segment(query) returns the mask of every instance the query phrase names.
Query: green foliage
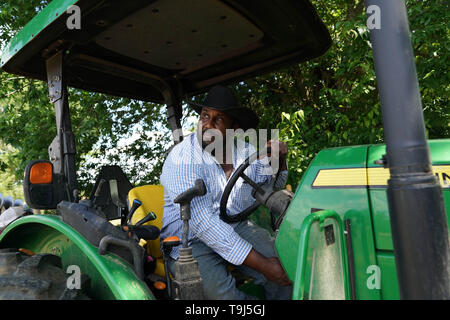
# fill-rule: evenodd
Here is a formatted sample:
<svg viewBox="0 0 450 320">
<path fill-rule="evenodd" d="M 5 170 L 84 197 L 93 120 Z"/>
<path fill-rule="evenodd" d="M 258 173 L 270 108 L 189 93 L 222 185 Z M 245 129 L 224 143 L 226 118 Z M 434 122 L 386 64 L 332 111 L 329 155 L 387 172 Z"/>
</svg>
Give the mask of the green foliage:
<svg viewBox="0 0 450 320">
<path fill-rule="evenodd" d="M 414 0 L 415 1 L 407 1 L 412 40 L 416 61 L 416 65 L 421 92 L 425 121 L 428 133 L 430 138 L 450 137 L 450 74 L 448 71 L 448 61 L 450 61 L 450 30 L 449 25 L 450 17 L 450 13 L 448 1 L 443 0 L 430 2 Z"/>
<path fill-rule="evenodd" d="M 0 4 L 0 42 L 2 45 L 8 43 L 6 42 L 13 37 L 34 15 L 45 7 L 50 1 L 44 0 L 2 0 Z"/>
<path fill-rule="evenodd" d="M 249 106 L 260 115 L 260 128 L 279 128 L 281 139 L 288 142 L 290 148 L 289 159 L 290 176 L 289 183 L 296 187 L 304 171 L 317 152 L 325 148 L 341 146 L 383 142 L 383 133 L 377 87 L 363 0 L 312 0 L 319 13 L 328 27 L 334 44 L 322 57 L 237 84 L 235 88 L 243 104 Z M 71 107 L 72 127 L 76 138 L 78 171 L 80 188 L 86 195 L 90 193 L 93 181 L 101 164 L 117 164 L 121 166 L 134 184 L 157 183 L 166 151 L 171 144 L 163 106 L 71 89 L 69 99 Z M 8 167 L 10 177 L 14 172 L 16 184 L 20 184 L 26 164 L 31 160 L 48 158 L 47 148 L 56 134 L 56 128 L 53 107 L 48 101 L 46 83 L 0 72 L 0 140 L 3 153 L 0 164 L 3 175 Z M 449 11 L 446 1 L 440 0 L 434 1 L 408 0 L 407 4 L 427 129 L 429 138 L 449 137 L 449 75 L 447 65 L 449 58 Z M 2 48 L 8 40 L 40 10 L 46 5 L 48 1 L 24 0 L 5 0 L 0 3 L 0 44 Z M 201 96 L 193 99 L 201 102 Z"/>
<path fill-rule="evenodd" d="M 17 154 L 17 150 L 8 145 L 6 145 L 0 141 L 0 193 L 4 197 L 11 196 L 15 199 L 20 199 L 24 200 L 23 190 L 22 185 L 15 179 L 14 168 L 18 165 L 15 162 L 14 156 Z"/>
</svg>

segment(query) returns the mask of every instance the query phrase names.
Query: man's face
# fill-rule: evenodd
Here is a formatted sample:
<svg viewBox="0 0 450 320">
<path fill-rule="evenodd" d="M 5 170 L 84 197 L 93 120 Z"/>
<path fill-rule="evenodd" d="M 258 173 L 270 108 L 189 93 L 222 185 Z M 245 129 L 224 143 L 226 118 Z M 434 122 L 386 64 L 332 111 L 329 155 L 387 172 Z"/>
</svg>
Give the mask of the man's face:
<svg viewBox="0 0 450 320">
<path fill-rule="evenodd" d="M 214 130 L 217 134 L 221 134 L 225 144 L 226 130 L 229 129 L 237 129 L 238 127 L 237 123 L 228 115 L 220 111 L 205 107 L 203 107 L 200 117 L 198 126 L 198 134 L 202 133 L 201 134 L 201 142 L 203 149 L 208 145 L 214 141 L 215 137 L 210 134 L 208 134 L 207 130 Z"/>
</svg>

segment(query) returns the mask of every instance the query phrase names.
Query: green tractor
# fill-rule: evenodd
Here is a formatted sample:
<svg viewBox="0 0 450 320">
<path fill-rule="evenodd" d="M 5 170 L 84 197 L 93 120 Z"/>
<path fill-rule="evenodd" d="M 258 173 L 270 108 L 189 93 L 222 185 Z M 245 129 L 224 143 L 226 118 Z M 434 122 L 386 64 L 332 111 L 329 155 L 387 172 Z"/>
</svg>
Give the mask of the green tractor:
<svg viewBox="0 0 450 320">
<path fill-rule="evenodd" d="M 35 17 L 11 40 L 2 53 L 0 65 L 4 71 L 48 82 L 50 100 L 55 109 L 57 133 L 49 148 L 49 160 L 32 161 L 26 169 L 24 183 L 25 202 L 33 209 L 56 209 L 57 215 L 30 214 L 12 221 L 0 234 L 0 299 L 195 299 L 201 297 L 201 281 L 192 258 L 173 275 L 166 274 L 164 263 L 165 251 L 180 243 L 180 239 L 170 239 L 161 245 L 159 237 L 164 204 L 162 187 L 151 185 L 134 188 L 118 166 L 102 167 L 89 199 L 79 199 L 75 161 L 76 150 L 67 96 L 67 86 L 165 105 L 175 144 L 181 141 L 182 99 L 204 93 L 213 85 L 234 83 L 324 54 L 331 45 L 331 36 L 308 0 L 255 1 L 215 0 L 189 1 L 182 0 L 130 1 L 54 0 Z M 370 29 L 387 145 L 369 145 L 327 149 L 317 153 L 295 191 L 268 192 L 269 196 L 258 200 L 260 217 L 271 215 L 277 253 L 293 285 L 293 299 L 450 299 L 450 262 L 448 228 L 450 209 L 450 139 L 427 141 L 404 1 L 366 0 L 367 12 L 381 12 L 381 26 Z M 203 192 L 201 182 L 178 197 L 188 226 L 189 201 Z M 242 281 L 241 288 L 263 298 L 251 281 Z"/>
</svg>

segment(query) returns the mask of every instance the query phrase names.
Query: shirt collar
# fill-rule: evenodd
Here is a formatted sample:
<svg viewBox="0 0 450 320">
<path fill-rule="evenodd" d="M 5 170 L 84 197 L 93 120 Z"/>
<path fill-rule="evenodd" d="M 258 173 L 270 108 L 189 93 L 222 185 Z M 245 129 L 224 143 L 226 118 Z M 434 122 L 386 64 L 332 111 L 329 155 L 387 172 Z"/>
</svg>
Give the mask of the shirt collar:
<svg viewBox="0 0 450 320">
<path fill-rule="evenodd" d="M 220 165 L 216 158 L 202 148 L 199 141 L 198 140 L 197 135 L 197 131 L 196 131 L 191 135 L 191 139 L 193 139 L 193 146 L 195 150 L 195 152 L 199 155 L 202 160 L 206 160 L 205 162 L 210 164 L 213 163 Z M 233 148 L 233 158 L 232 156 L 233 163 L 233 167 L 236 168 L 238 164 L 239 164 L 245 160 L 241 157 L 245 155 L 245 152 L 241 152 L 244 150 L 238 150 L 236 141 L 234 139 Z M 245 151 L 245 146 L 244 149 Z"/>
</svg>

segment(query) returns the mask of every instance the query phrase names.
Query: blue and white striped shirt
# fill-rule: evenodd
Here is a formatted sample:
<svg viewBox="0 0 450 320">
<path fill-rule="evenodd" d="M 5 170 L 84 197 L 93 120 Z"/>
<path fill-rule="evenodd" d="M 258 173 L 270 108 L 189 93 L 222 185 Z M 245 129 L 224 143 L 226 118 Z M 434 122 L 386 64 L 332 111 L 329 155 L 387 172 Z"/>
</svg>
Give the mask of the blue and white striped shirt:
<svg viewBox="0 0 450 320">
<path fill-rule="evenodd" d="M 253 246 L 242 238 L 233 229 L 236 224 L 228 224 L 221 220 L 219 216 L 220 199 L 227 182 L 225 173 L 220 165 L 212 155 L 201 148 L 195 132 L 185 138 L 182 142 L 175 146 L 169 154 L 162 169 L 161 182 L 164 188 L 164 209 L 161 234 L 162 240 L 170 236 L 182 237 L 183 224 L 180 218 L 180 206 L 173 201 L 178 195 L 194 185 L 196 179 L 202 179 L 205 183 L 207 191 L 206 195 L 194 198 L 191 203 L 191 218 L 189 222 L 189 242 L 198 239 L 210 247 L 227 261 L 235 265 L 241 265 Z M 251 195 L 252 189 L 250 185 L 244 183 L 243 179 L 239 179 L 232 190 L 228 201 L 227 210 L 229 215 L 237 214 L 247 208 L 254 203 L 254 199 Z M 267 157 L 256 161 L 246 169 L 245 174 L 257 183 L 272 180 L 272 172 Z M 245 143 L 239 143 L 234 146 L 233 166 L 235 170 L 255 149 L 252 145 Z M 279 190 L 285 186 L 287 179 L 287 171 L 281 171 L 274 186 Z M 171 258 L 178 259 L 178 247 L 172 250 Z"/>
</svg>

